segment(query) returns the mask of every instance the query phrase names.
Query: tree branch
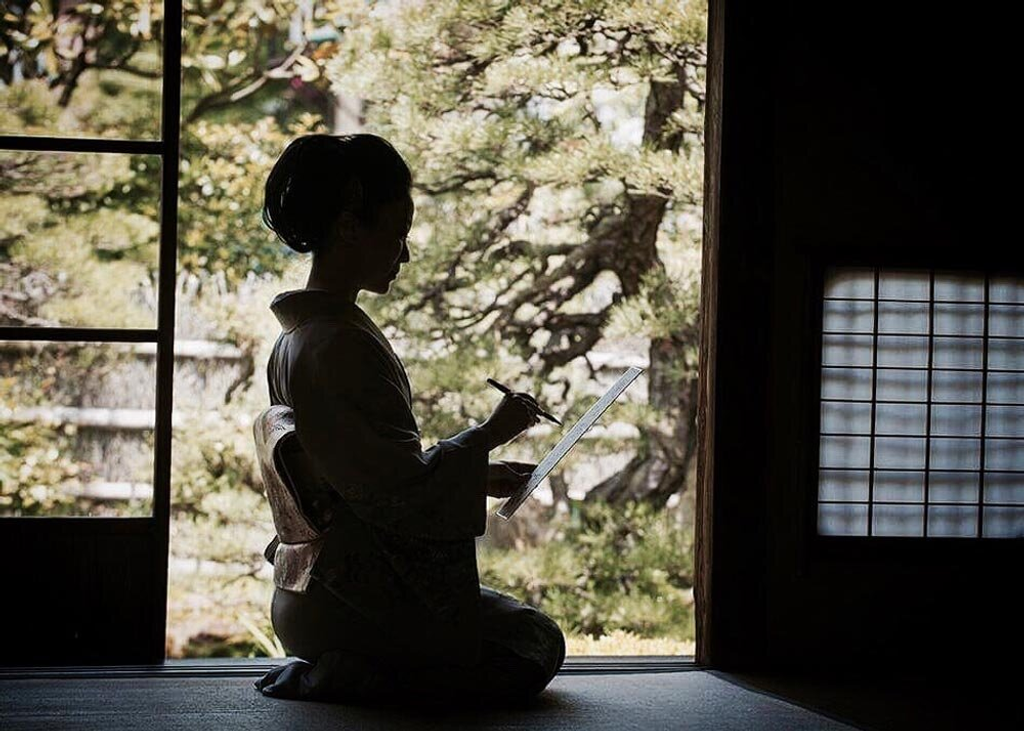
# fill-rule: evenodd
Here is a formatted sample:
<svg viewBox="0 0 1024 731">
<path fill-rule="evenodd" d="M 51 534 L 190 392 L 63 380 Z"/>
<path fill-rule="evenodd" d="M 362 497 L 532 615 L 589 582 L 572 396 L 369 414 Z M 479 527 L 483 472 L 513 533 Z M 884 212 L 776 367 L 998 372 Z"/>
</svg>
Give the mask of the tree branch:
<svg viewBox="0 0 1024 731">
<path fill-rule="evenodd" d="M 581 313 L 555 313 L 540 327 L 552 332 L 547 344 L 537 353 L 542 362 L 539 375 L 546 377 L 557 367 L 564 365 L 579 357 L 585 357 L 603 336 L 603 330 L 612 309 L 620 299 L 616 298 L 609 305 L 597 312 Z M 515 321 L 504 332 L 511 332 L 516 339 L 522 342 L 524 337 L 527 342 L 536 329 L 531 323 Z M 594 373 L 594 367 L 587 361 L 588 368 Z M 566 346 L 560 347 L 565 339 L 569 342 Z"/>
<path fill-rule="evenodd" d="M 289 68 L 304 51 L 304 46 L 297 46 L 282 63 L 271 69 L 264 70 L 257 75 L 249 75 L 231 86 L 203 97 L 197 102 L 184 121 L 185 126 L 191 124 L 204 114 L 221 107 L 228 106 L 252 94 L 264 85 L 268 80 L 286 77 Z"/>
<path fill-rule="evenodd" d="M 513 203 L 501 210 L 494 216 L 485 229 L 484 234 L 476 241 L 457 250 L 448 267 L 446 274 L 437 280 L 431 288 L 417 299 L 403 308 L 403 313 L 407 316 L 410 312 L 417 311 L 429 302 L 433 303 L 433 308 L 438 315 L 442 314 L 444 294 L 469 284 L 464 278 L 456 278 L 456 271 L 468 253 L 484 252 L 503 236 L 509 225 L 526 211 L 536 187 L 533 183 L 528 183 Z"/>
<path fill-rule="evenodd" d="M 153 79 L 160 79 L 164 77 L 161 71 L 150 71 L 131 66 L 124 63 L 94 63 L 90 66 L 96 69 L 120 71 L 144 78 Z"/>
<path fill-rule="evenodd" d="M 519 239 L 514 239 L 504 245 L 494 249 L 488 254 L 488 259 L 492 260 L 505 257 L 527 256 L 537 258 L 549 258 L 553 256 L 567 255 L 583 244 L 577 243 L 571 243 L 544 245 L 537 244 L 527 240 Z"/>
<path fill-rule="evenodd" d="M 497 175 L 493 169 L 490 170 L 473 172 L 453 176 L 444 181 L 434 185 L 429 185 L 417 182 L 416 187 L 425 193 L 432 195 L 440 195 L 451 192 L 465 185 L 470 182 L 482 180 L 489 180 L 493 182 L 497 182 Z"/>
</svg>

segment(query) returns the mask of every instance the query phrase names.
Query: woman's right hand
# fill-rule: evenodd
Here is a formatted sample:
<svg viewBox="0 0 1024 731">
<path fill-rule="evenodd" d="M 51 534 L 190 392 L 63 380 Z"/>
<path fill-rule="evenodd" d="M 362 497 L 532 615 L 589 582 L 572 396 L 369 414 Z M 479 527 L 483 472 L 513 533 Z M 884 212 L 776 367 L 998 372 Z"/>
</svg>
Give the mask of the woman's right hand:
<svg viewBox="0 0 1024 731">
<path fill-rule="evenodd" d="M 487 431 L 491 438 L 491 449 L 509 442 L 526 429 L 538 423 L 539 419 L 536 402 L 531 395 L 521 392 L 513 392 L 509 394 L 505 394 L 490 416 L 481 426 Z"/>
</svg>

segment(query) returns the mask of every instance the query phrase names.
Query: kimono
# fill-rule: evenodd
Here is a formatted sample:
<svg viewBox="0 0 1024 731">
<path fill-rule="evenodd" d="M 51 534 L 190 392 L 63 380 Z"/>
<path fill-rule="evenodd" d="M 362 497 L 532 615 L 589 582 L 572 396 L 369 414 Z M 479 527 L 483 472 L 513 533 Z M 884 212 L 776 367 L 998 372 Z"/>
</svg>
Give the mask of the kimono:
<svg viewBox="0 0 1024 731">
<path fill-rule="evenodd" d="M 538 611 L 479 584 L 474 539 L 485 532 L 489 448 L 484 431 L 474 426 L 423 451 L 420 432 L 412 411 L 412 395 L 405 368 L 386 338 L 361 307 L 326 290 L 285 291 L 275 297 L 270 307 L 283 327 L 267 364 L 270 403 L 287 405 L 294 410 L 295 436 L 311 467 L 310 474 L 302 480 L 303 504 L 313 506 L 313 521 L 323 528 L 323 544 L 309 574 L 344 607 L 355 640 L 370 641 L 385 654 L 424 658 L 442 665 L 470 667 L 481 661 L 482 640 L 488 639 L 554 673 L 564 657 L 564 639 L 554 622 Z"/>
</svg>

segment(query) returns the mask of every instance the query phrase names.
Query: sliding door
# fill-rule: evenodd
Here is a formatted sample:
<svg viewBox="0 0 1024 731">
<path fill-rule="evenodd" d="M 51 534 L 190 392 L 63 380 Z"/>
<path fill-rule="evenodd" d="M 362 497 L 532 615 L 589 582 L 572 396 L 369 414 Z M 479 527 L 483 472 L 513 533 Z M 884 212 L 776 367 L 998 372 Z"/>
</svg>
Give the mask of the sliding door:
<svg viewBox="0 0 1024 731">
<path fill-rule="evenodd" d="M 0 649 L 1 665 L 156 663 L 164 658 L 168 541 L 181 62 L 181 2 L 138 1 L 108 5 L 67 3 L 5 3 L 0 115 L 0 519 L 0 551 L 4 564 L 0 624 L 8 630 Z M 131 69 L 118 65 L 130 56 Z"/>
</svg>

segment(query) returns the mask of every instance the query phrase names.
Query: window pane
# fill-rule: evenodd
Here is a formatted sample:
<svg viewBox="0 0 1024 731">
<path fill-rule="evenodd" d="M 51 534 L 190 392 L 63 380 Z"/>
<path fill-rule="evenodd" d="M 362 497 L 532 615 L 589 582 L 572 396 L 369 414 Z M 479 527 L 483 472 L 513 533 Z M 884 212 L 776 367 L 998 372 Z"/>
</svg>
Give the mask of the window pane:
<svg viewBox="0 0 1024 731">
<path fill-rule="evenodd" d="M 933 368 L 954 368 L 977 369 L 983 368 L 984 340 L 980 338 L 956 338 L 935 336 L 933 347 Z M 990 352 L 992 345 L 990 341 Z"/>
<path fill-rule="evenodd" d="M 0 134 L 63 137 L 97 137 L 131 139 L 156 139 L 160 137 L 162 41 L 157 34 L 163 27 L 163 4 L 159 0 L 122 3 L 4 3 L 5 44 L 0 46 L 0 55 L 12 82 L 0 87 Z M 77 68 L 85 61 L 84 72 Z"/>
<path fill-rule="evenodd" d="M 151 344 L 92 344 L 0 341 L 0 468 L 0 515 L 43 516 L 67 515 L 114 516 L 135 516 L 151 514 L 153 465 L 152 453 L 155 397 L 155 359 Z"/>
<path fill-rule="evenodd" d="M 945 537 L 973 537 L 977 535 L 978 507 L 942 506 L 929 506 L 928 513 L 928 536 Z"/>
<path fill-rule="evenodd" d="M 1024 278 L 996 276 L 991 278 L 989 285 L 989 301 L 992 303 L 1013 303 L 1024 304 Z"/>
<path fill-rule="evenodd" d="M 831 501 L 867 501 L 869 496 L 869 472 L 865 470 L 830 470 L 824 469 L 820 471 L 819 484 L 819 499 Z"/>
<path fill-rule="evenodd" d="M 934 305 L 934 332 L 938 335 L 971 335 L 982 336 L 984 332 L 984 305 L 950 304 L 943 304 L 939 303 Z"/>
<path fill-rule="evenodd" d="M 821 442 L 820 466 L 825 467 L 850 468 L 866 468 L 870 466 L 870 437 L 841 437 L 823 436 Z"/>
<path fill-rule="evenodd" d="M 880 271 L 879 276 L 879 299 L 890 299 L 929 300 L 930 296 L 930 274 L 926 271 Z"/>
<path fill-rule="evenodd" d="M 987 439 L 985 447 L 985 463 L 986 469 L 995 470 L 1017 470 L 1024 471 L 1024 439 Z"/>
<path fill-rule="evenodd" d="M 929 334 L 929 306 L 927 303 L 879 302 L 878 333 L 910 333 Z"/>
<path fill-rule="evenodd" d="M 865 299 L 872 300 L 874 296 L 875 277 L 873 269 L 845 268 L 840 270 L 830 270 L 826 277 L 824 292 L 826 298 L 835 297 Z"/>
<path fill-rule="evenodd" d="M 872 519 L 872 534 L 882 536 L 923 536 L 924 522 L 924 508 L 920 505 L 874 505 Z"/>
<path fill-rule="evenodd" d="M 954 502 L 977 503 L 979 475 L 973 472 L 950 472 L 930 471 L 929 476 L 929 501 L 936 502 Z"/>
<path fill-rule="evenodd" d="M 923 502 L 924 494 L 924 471 L 880 471 L 875 473 L 873 495 L 875 500 L 893 502 Z"/>
<path fill-rule="evenodd" d="M 924 469 L 926 439 L 922 438 L 876 437 L 874 441 L 875 466 L 879 468 L 914 469 Z"/>
<path fill-rule="evenodd" d="M 970 274 L 937 272 L 934 277 L 934 298 L 937 302 L 942 301 L 961 301 L 984 302 L 984 281 L 982 273 Z"/>
<path fill-rule="evenodd" d="M 822 398 L 846 399 L 851 400 L 870 400 L 872 391 L 872 373 L 871 369 L 834 367 L 822 368 Z"/>
<path fill-rule="evenodd" d="M 984 500 L 988 503 L 1009 503 L 1024 504 L 1024 474 L 1011 473 L 987 472 L 985 476 L 985 485 Z"/>
<path fill-rule="evenodd" d="M 849 366 L 872 366 L 872 336 L 850 335 L 824 335 L 823 340 L 823 365 Z"/>
<path fill-rule="evenodd" d="M 1004 340 L 994 339 L 989 342 L 989 353 L 988 368 L 1020 371 L 1024 369 L 1024 340 Z"/>
<path fill-rule="evenodd" d="M 870 434 L 871 430 L 871 403 L 865 403 L 823 402 L 821 412 L 821 429 L 823 433 Z"/>
<path fill-rule="evenodd" d="M 877 276 L 879 299 L 826 303 L 826 322 L 853 333 L 824 336 L 821 417 L 819 476 L 819 534 L 835 535 L 1012 537 L 1024 535 L 1024 278 L 990 276 L 983 273 L 880 270 Z M 875 274 L 872 270 L 835 270 L 831 276 L 849 292 L 872 293 Z"/>
<path fill-rule="evenodd" d="M 877 397 L 878 401 L 923 402 L 927 401 L 927 391 L 928 373 L 923 370 L 886 369 L 877 371 Z"/>
<path fill-rule="evenodd" d="M 986 412 L 986 436 L 1024 437 L 1024 406 L 1002 406 L 988 405 Z"/>
<path fill-rule="evenodd" d="M 933 437 L 930 441 L 930 468 L 935 469 L 980 469 L 980 439 L 964 439 Z"/>
<path fill-rule="evenodd" d="M 852 536 L 862 536 L 867 535 L 867 505 L 820 503 L 818 507 L 818 519 L 819 533 L 823 535 Z"/>
<path fill-rule="evenodd" d="M 882 367 L 926 367 L 928 363 L 928 352 L 929 338 L 925 336 L 900 337 L 900 336 L 883 335 L 878 337 L 878 353 L 877 366 Z"/>
<path fill-rule="evenodd" d="M 876 405 L 875 424 L 875 434 L 905 435 L 924 435 L 926 431 L 927 413 L 927 406 L 922 404 L 888 404 L 884 403 Z"/>
<path fill-rule="evenodd" d="M 855 333 L 872 333 L 874 328 L 874 306 L 872 302 L 844 300 L 826 301 L 824 308 L 824 332 Z"/>
<path fill-rule="evenodd" d="M 1024 338 L 1024 305 L 990 305 L 989 312 L 989 336 Z"/>
<path fill-rule="evenodd" d="M 155 328 L 159 232 L 160 161 L 158 156 L 91 153 L 65 153 L 22 151 L 0 151 L 0 236 L 6 243 L 0 253 L 0 325 Z"/>
<path fill-rule="evenodd" d="M 989 373 L 987 377 L 987 402 L 995 404 L 1024 404 L 1024 373 Z"/>
<path fill-rule="evenodd" d="M 933 370 L 932 375 L 932 401 L 937 402 L 975 402 L 980 403 L 982 399 L 982 376 L 981 372 L 959 371 L 949 371 Z M 991 400 L 991 392 L 988 399 Z"/>
<path fill-rule="evenodd" d="M 931 436 L 981 436 L 981 406 L 933 404 L 931 408 Z"/>
<path fill-rule="evenodd" d="M 983 535 L 987 537 L 1010 538 L 1019 538 L 1024 537 L 1024 507 L 991 507 L 985 506 L 983 516 Z"/>
</svg>

